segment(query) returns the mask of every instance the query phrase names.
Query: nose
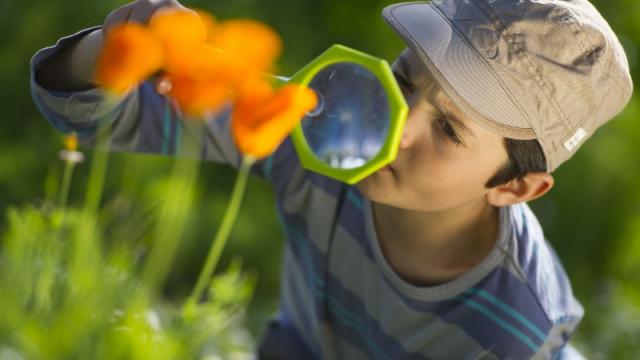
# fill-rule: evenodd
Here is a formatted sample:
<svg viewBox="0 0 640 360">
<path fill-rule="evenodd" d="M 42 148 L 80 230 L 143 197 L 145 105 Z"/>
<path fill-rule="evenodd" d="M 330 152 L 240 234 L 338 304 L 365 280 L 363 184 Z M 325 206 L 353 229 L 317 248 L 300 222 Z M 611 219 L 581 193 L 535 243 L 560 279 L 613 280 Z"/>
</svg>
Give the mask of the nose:
<svg viewBox="0 0 640 360">
<path fill-rule="evenodd" d="M 409 118 L 411 114 L 412 104 L 411 102 L 412 98 L 411 94 L 404 88 L 406 87 L 401 87 L 404 98 L 406 102 L 409 107 L 409 110 L 407 114 L 407 118 L 404 125 L 402 134 L 399 145 L 399 149 L 405 149 L 409 144 L 408 134 L 407 129 L 409 121 Z"/>
<path fill-rule="evenodd" d="M 399 149 L 406 149 L 412 146 L 413 142 L 414 143 L 418 133 L 416 128 L 415 113 L 411 107 L 404 125 L 402 136 L 400 142 Z"/>
</svg>

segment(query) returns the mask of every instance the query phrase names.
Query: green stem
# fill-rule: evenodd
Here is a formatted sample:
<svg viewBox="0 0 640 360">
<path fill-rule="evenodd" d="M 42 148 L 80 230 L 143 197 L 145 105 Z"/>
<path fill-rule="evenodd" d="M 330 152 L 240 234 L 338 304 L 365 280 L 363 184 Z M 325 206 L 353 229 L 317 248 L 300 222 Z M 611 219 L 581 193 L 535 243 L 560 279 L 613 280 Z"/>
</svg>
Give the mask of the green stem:
<svg viewBox="0 0 640 360">
<path fill-rule="evenodd" d="M 75 166 L 75 162 L 67 160 L 66 159 L 63 177 L 61 187 L 60 189 L 59 202 L 60 209 L 64 210 L 67 204 L 69 191 L 73 170 Z"/>
<path fill-rule="evenodd" d="M 191 136 L 181 143 L 176 155 L 178 159 L 175 164 L 169 179 L 168 187 L 164 194 L 163 205 L 158 215 L 157 223 L 153 235 L 153 243 L 143 268 L 142 279 L 151 293 L 161 293 L 182 239 L 192 210 L 195 197 L 195 187 L 201 162 L 199 158 L 202 150 L 203 131 L 207 131 L 202 123 L 191 122 L 190 129 Z M 171 110 L 166 106 L 165 115 Z"/>
<path fill-rule="evenodd" d="M 111 122 L 102 122 L 98 126 L 95 144 L 84 205 L 80 222 L 73 233 L 73 253 L 70 266 L 69 285 L 78 293 L 93 291 L 98 281 L 95 276 L 102 261 L 100 249 L 100 241 L 101 233 L 98 228 L 99 207 L 105 181 L 110 142 Z"/>
<path fill-rule="evenodd" d="M 161 292 L 175 257 L 185 229 L 194 200 L 194 188 L 199 169 L 199 161 L 190 159 L 179 159 L 176 164 L 170 177 L 169 187 L 165 195 L 164 203 L 160 211 L 154 235 L 154 241 L 144 267 L 142 276 L 147 287 L 153 292 Z"/>
<path fill-rule="evenodd" d="M 85 205 L 85 214 L 96 214 L 99 208 L 100 200 L 102 196 L 106 174 L 109 145 L 110 129 L 110 123 L 106 122 L 99 126 L 93 160 L 90 173 Z"/>
<path fill-rule="evenodd" d="M 224 248 L 240 208 L 241 203 L 245 192 L 251 165 L 255 162 L 255 158 L 249 156 L 245 156 L 242 161 L 227 210 L 225 214 L 221 225 L 215 237 L 204 266 L 200 274 L 195 287 L 189 300 L 195 302 L 201 298 L 203 292 L 215 270 L 221 254 Z"/>
</svg>

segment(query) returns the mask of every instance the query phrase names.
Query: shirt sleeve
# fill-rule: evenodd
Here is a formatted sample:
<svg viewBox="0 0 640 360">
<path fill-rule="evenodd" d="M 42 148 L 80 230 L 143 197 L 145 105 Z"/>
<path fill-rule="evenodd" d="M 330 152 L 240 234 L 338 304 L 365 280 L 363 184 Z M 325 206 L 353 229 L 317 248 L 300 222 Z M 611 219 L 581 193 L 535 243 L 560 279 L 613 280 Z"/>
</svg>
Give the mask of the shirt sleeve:
<svg viewBox="0 0 640 360">
<path fill-rule="evenodd" d="M 179 110 L 173 101 L 158 93 L 152 82 L 145 82 L 122 97 L 114 97 L 97 88 L 74 92 L 65 92 L 44 88 L 38 81 L 38 70 L 49 60 L 67 46 L 100 27 L 92 27 L 62 38 L 54 45 L 38 51 L 31 60 L 30 69 L 30 84 L 32 97 L 39 110 L 54 127 L 64 133 L 76 132 L 83 143 L 90 146 L 94 144 L 98 128 L 105 123 L 110 124 L 110 150 L 178 156 L 184 155 L 181 149 L 190 148 L 188 144 L 196 144 L 195 155 L 203 160 L 226 163 L 238 168 L 241 161 L 241 156 L 236 147 L 230 131 L 231 106 L 208 118 L 202 123 L 183 121 Z M 257 163 L 251 171 L 266 178 L 273 177 L 275 169 L 282 168 L 282 161 L 298 161 L 297 156 L 292 156 L 293 146 L 282 146 L 273 156 Z M 290 169 L 299 167 L 291 164 L 283 167 Z"/>
<path fill-rule="evenodd" d="M 532 359 L 577 360 L 584 359 L 580 353 L 569 343 L 569 340 L 580 320 L 580 318 L 564 319 L 555 323 L 551 329 L 545 341 Z"/>
</svg>

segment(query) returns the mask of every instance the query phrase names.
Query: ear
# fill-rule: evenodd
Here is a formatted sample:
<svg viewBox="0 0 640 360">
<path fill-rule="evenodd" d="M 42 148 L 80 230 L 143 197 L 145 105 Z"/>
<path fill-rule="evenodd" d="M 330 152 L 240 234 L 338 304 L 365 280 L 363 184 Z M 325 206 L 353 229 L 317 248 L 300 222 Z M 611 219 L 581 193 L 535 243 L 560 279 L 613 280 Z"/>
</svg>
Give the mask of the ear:
<svg viewBox="0 0 640 360">
<path fill-rule="evenodd" d="M 518 179 L 514 179 L 505 184 L 489 189 L 487 195 L 487 201 L 494 206 L 499 207 L 511 205 L 536 199 L 548 192 L 553 186 L 555 182 L 552 175 L 544 172 L 537 172 L 533 173 L 529 173 L 523 177 Z"/>
</svg>

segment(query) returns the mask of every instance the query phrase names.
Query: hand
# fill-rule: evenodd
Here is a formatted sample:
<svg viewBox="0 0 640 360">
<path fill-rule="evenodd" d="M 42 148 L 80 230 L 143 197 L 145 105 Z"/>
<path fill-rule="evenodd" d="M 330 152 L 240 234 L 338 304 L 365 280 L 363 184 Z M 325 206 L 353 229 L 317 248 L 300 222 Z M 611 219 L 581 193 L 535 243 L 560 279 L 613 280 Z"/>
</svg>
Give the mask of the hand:
<svg viewBox="0 0 640 360">
<path fill-rule="evenodd" d="M 161 9 L 179 9 L 187 11 L 191 11 L 176 0 L 137 0 L 133 2 L 116 9 L 107 16 L 103 24 L 103 35 L 112 27 L 119 24 L 131 22 L 135 22 L 146 25 L 154 14 Z"/>
<path fill-rule="evenodd" d="M 79 91 L 94 88 L 94 78 L 96 62 L 104 41 L 106 31 L 116 25 L 129 22 L 136 22 L 146 25 L 155 13 L 163 9 L 179 9 L 192 12 L 176 0 L 137 0 L 113 11 L 107 16 L 103 24 L 103 28 L 92 32 L 65 48 L 58 54 L 50 59 L 36 74 L 36 81 L 49 90 L 72 91 Z"/>
</svg>

